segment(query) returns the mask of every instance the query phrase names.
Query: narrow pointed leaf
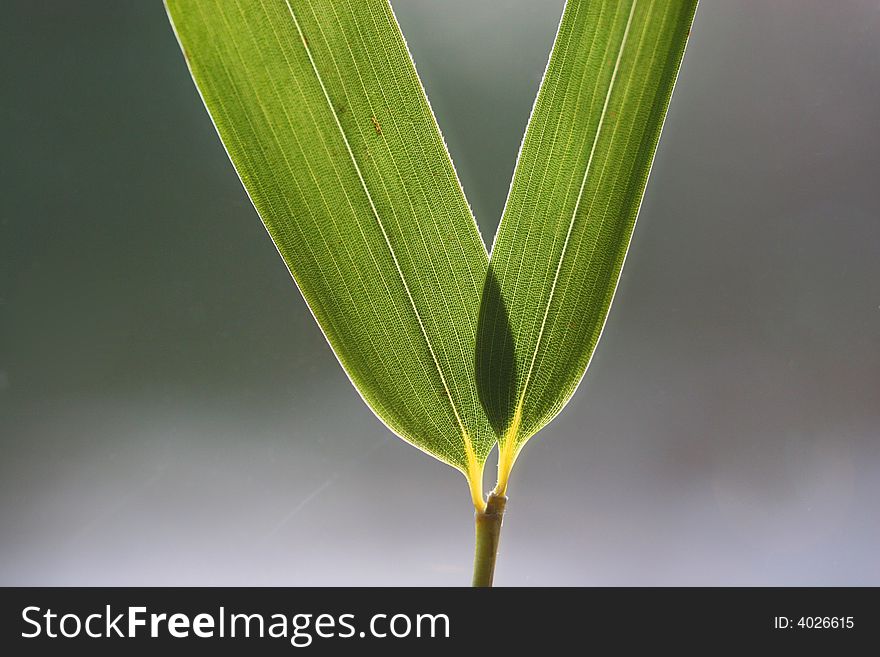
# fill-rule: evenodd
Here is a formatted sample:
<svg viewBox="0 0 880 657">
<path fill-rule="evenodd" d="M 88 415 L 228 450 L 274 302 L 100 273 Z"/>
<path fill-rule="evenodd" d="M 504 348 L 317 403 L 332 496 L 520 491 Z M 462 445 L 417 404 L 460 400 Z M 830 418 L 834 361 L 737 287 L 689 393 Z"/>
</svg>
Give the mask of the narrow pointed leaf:
<svg viewBox="0 0 880 657">
<path fill-rule="evenodd" d="M 477 369 L 481 397 L 501 441 L 502 480 L 524 442 L 560 412 L 582 379 L 605 322 L 623 264 L 697 3 L 691 0 L 652 0 L 602 1 L 570 0 L 566 6 L 545 76 L 523 142 L 504 214 L 492 251 L 480 319 Z"/>
<path fill-rule="evenodd" d="M 480 298 L 488 257 L 391 8 L 386 0 L 167 0 L 168 11 L 194 79 L 241 180 L 338 359 L 367 404 L 398 435 L 467 474 L 480 469 L 495 439 L 476 391 L 473 357 Z"/>
</svg>

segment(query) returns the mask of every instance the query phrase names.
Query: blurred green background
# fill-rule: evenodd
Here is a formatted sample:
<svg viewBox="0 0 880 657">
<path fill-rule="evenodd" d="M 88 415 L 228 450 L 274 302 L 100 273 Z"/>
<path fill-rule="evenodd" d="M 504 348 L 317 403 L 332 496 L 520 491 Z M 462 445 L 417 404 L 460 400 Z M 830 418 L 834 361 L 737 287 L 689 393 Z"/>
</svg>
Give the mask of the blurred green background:
<svg viewBox="0 0 880 657">
<path fill-rule="evenodd" d="M 473 540 L 470 499 L 462 476 L 390 435 L 363 404 L 337 364 L 240 186 L 188 75 L 160 2 L 6 2 L 0 30 L 2 164 L 0 213 L 0 585 L 246 584 L 269 585 L 467 584 Z M 514 473 L 496 580 L 501 584 L 659 585 L 880 584 L 880 439 L 880 47 L 880 8 L 874 0 L 702 1 L 615 304 L 586 380 L 565 412 L 529 444 Z M 490 243 L 501 213 L 520 141 L 559 19 L 560 0 L 396 0 L 394 6 L 485 238 Z"/>
</svg>

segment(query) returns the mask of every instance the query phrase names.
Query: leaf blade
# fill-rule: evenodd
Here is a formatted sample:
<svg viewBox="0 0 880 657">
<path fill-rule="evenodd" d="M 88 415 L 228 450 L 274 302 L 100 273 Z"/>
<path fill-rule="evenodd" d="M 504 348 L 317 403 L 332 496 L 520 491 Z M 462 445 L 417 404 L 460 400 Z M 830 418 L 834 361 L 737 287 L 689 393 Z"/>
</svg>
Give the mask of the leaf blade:
<svg viewBox="0 0 880 657">
<path fill-rule="evenodd" d="M 696 0 L 635 0 L 617 3 L 570 0 L 566 5 L 548 67 L 526 131 L 504 213 L 491 254 L 478 333 L 478 375 L 481 397 L 501 443 L 499 489 L 504 491 L 507 476 L 523 444 L 561 411 L 580 383 L 602 331 L 619 278 L 696 7 Z"/>
<path fill-rule="evenodd" d="M 327 0 L 236 2 L 167 0 L 166 5 L 194 79 L 242 182 L 340 363 L 367 404 L 399 436 L 474 478 L 495 440 L 475 390 L 473 360 L 480 290 L 487 265 L 487 254 L 391 9 L 386 1 L 334 2 Z"/>
</svg>

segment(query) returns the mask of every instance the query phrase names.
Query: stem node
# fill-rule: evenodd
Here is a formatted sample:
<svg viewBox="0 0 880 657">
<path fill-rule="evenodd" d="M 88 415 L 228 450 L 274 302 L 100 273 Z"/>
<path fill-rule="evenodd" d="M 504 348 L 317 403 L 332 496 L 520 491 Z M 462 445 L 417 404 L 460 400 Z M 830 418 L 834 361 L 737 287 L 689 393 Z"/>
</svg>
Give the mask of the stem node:
<svg viewBox="0 0 880 657">
<path fill-rule="evenodd" d="M 484 512 L 477 511 L 475 515 L 476 541 L 474 564 L 473 587 L 492 587 L 496 560 L 503 517 L 507 500 L 507 496 L 490 493 Z"/>
</svg>

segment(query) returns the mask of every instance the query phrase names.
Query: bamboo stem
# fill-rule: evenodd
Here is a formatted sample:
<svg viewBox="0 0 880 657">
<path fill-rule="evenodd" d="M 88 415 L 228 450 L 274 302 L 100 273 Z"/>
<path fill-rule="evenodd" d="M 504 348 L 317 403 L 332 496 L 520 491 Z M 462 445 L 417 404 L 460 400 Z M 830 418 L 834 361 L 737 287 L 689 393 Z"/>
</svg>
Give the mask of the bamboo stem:
<svg viewBox="0 0 880 657">
<path fill-rule="evenodd" d="M 481 512 L 477 511 L 475 515 L 476 539 L 473 580 L 473 587 L 492 587 L 503 516 L 507 500 L 506 496 L 490 493 L 485 511 Z"/>
</svg>

